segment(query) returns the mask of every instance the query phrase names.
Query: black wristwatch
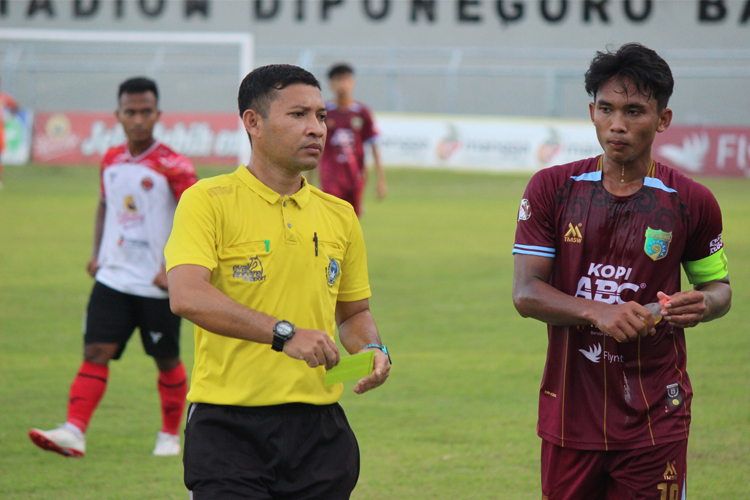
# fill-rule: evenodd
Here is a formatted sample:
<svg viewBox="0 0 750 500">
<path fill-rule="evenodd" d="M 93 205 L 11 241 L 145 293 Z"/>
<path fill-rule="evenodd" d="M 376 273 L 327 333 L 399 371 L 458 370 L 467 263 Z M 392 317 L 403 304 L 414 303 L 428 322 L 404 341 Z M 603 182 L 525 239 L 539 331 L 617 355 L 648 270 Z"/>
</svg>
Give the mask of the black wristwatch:
<svg viewBox="0 0 750 500">
<path fill-rule="evenodd" d="M 285 320 L 280 321 L 274 326 L 273 331 L 274 335 L 272 343 L 272 349 L 278 352 L 282 352 L 286 341 L 290 340 L 294 335 L 296 330 L 294 324 Z"/>
</svg>

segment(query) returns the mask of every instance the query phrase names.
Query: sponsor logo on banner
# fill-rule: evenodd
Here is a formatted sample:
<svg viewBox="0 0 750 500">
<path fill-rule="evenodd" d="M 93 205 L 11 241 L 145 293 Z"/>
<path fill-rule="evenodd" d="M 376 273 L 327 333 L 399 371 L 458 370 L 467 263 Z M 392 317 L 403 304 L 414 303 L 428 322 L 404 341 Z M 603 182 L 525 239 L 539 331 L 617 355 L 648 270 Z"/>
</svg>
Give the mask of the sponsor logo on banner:
<svg viewBox="0 0 750 500">
<path fill-rule="evenodd" d="M 109 148 L 124 143 L 126 138 L 121 126 L 111 114 L 107 113 L 39 113 L 35 124 L 32 156 L 38 163 L 65 164 L 98 163 Z M 239 132 L 236 115 L 228 113 L 168 113 L 155 126 L 154 137 L 195 162 L 234 164 L 243 140 L 247 142 L 247 137 Z"/>
<path fill-rule="evenodd" d="M 731 177 L 750 177 L 750 127 L 697 127 L 672 125 L 664 132 L 657 135 L 652 149 L 655 160 L 681 171 L 687 175 L 696 175 Z"/>
<path fill-rule="evenodd" d="M 31 148 L 32 126 L 34 115 L 32 111 L 24 110 L 18 110 L 15 114 L 8 111 L 4 112 L 0 111 L 0 118 L 4 123 L 4 140 L 1 153 L 0 164 L 5 165 L 23 165 L 29 162 L 31 154 Z"/>
</svg>

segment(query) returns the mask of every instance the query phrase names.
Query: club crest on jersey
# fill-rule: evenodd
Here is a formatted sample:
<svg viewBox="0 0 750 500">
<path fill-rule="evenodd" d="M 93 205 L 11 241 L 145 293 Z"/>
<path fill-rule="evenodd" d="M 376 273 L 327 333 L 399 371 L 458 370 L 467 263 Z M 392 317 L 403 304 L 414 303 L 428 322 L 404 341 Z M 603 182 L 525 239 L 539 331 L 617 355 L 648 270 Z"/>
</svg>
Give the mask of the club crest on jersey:
<svg viewBox="0 0 750 500">
<path fill-rule="evenodd" d="M 134 197 L 132 196 L 127 196 L 124 200 L 124 206 L 127 211 L 131 213 L 133 213 L 137 212 L 137 208 Z"/>
<path fill-rule="evenodd" d="M 351 118 L 350 124 L 353 130 L 359 130 L 361 129 L 363 125 L 363 121 L 362 117 L 356 116 L 355 116 Z"/>
<path fill-rule="evenodd" d="M 675 408 L 680 406 L 683 402 L 679 383 L 673 383 L 666 386 L 666 393 L 668 406 L 671 408 Z"/>
<path fill-rule="evenodd" d="M 531 217 L 531 208 L 530 203 L 528 199 L 522 199 L 520 204 L 518 217 L 518 221 L 527 220 Z"/>
<path fill-rule="evenodd" d="M 141 182 L 141 185 L 144 190 L 148 191 L 152 189 L 154 185 L 153 180 L 149 177 L 144 177 Z"/>
<path fill-rule="evenodd" d="M 326 269 L 327 278 L 327 282 L 329 287 L 333 287 L 340 275 L 340 264 L 334 259 L 330 259 L 329 264 Z"/>
<path fill-rule="evenodd" d="M 264 273 L 262 262 L 258 256 L 250 258 L 248 264 L 233 266 L 233 277 L 248 282 L 261 282 L 266 280 L 266 276 Z"/>
<path fill-rule="evenodd" d="M 645 240 L 644 251 L 652 260 L 656 261 L 665 257 L 668 252 L 669 244 L 672 239 L 672 232 L 666 232 L 648 227 L 645 234 Z"/>
</svg>

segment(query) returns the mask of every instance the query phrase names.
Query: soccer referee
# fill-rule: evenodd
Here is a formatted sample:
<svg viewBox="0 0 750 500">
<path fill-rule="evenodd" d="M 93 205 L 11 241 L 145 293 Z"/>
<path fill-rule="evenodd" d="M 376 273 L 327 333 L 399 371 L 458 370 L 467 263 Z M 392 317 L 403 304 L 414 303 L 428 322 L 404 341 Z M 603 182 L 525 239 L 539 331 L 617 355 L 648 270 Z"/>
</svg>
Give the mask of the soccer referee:
<svg viewBox="0 0 750 500">
<path fill-rule="evenodd" d="M 344 385 L 324 386 L 325 371 L 337 365 L 341 356 L 333 339 L 338 325 L 341 344 L 352 354 L 375 349 L 374 372 L 358 382 L 353 390 L 359 395 L 386 382 L 391 363 L 369 309 L 370 291 L 362 230 L 352 206 L 309 185 L 301 174 L 318 166 L 326 139 L 326 109 L 317 79 L 309 72 L 291 65 L 272 65 L 256 69 L 244 78 L 238 96 L 239 111 L 254 150 L 250 163 L 231 174 L 206 179 L 185 192 L 177 209 L 172 233 L 165 250 L 172 311 L 195 323 L 195 356 L 184 450 L 185 483 L 194 499 L 348 499 L 359 476 L 359 448 L 342 409 L 338 404 Z"/>
</svg>

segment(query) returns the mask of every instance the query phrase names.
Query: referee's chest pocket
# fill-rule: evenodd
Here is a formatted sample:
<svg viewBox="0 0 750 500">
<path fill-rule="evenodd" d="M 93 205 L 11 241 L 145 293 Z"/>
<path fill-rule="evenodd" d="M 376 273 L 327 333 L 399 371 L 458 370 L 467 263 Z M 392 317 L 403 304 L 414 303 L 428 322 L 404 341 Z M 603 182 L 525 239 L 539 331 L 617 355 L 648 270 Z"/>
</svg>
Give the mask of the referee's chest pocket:
<svg viewBox="0 0 750 500">
<path fill-rule="evenodd" d="M 323 270 L 323 286 L 328 289 L 330 293 L 337 295 L 341 279 L 342 269 L 344 254 L 344 249 L 338 244 L 334 242 L 321 241 L 319 254 L 320 261 L 319 265 Z"/>
<path fill-rule="evenodd" d="M 218 255 L 221 262 L 220 267 L 224 270 L 223 274 L 223 278 L 234 283 L 262 283 L 266 281 L 268 268 L 271 263 L 272 254 L 269 250 L 268 242 L 262 241 L 255 242 L 250 242 L 219 249 Z"/>
</svg>

